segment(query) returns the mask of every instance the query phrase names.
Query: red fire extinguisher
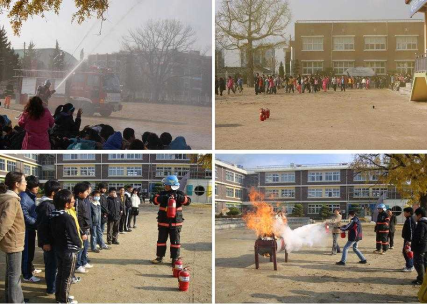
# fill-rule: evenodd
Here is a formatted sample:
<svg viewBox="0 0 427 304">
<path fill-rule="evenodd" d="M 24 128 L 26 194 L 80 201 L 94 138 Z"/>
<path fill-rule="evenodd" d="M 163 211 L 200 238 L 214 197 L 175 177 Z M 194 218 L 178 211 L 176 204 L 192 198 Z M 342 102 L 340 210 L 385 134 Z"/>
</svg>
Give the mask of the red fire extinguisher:
<svg viewBox="0 0 427 304">
<path fill-rule="evenodd" d="M 345 238 L 346 237 L 346 233 L 347 232 L 343 231 L 341 233 L 341 238 Z"/>
<path fill-rule="evenodd" d="M 185 268 L 179 272 L 178 283 L 179 281 L 179 290 L 182 291 L 188 291 L 190 283 L 190 275 L 189 270 L 187 267 Z"/>
<path fill-rule="evenodd" d="M 179 259 L 175 261 L 173 269 L 173 277 L 177 278 L 179 277 L 179 273 L 183 270 L 183 263 L 181 259 Z"/>
<path fill-rule="evenodd" d="M 168 218 L 175 218 L 176 216 L 176 201 L 173 195 L 171 195 L 168 200 L 167 215 Z"/>
<path fill-rule="evenodd" d="M 325 227 L 326 234 L 327 233 L 329 233 L 329 226 L 326 222 Z"/>
<path fill-rule="evenodd" d="M 405 247 L 405 251 L 407 256 L 409 259 L 413 259 L 414 255 L 413 251 L 411 251 L 411 246 L 409 246 L 408 243 Z"/>
<path fill-rule="evenodd" d="M 261 108 L 260 111 L 260 121 L 265 121 L 266 118 L 265 113 L 263 108 Z"/>
</svg>

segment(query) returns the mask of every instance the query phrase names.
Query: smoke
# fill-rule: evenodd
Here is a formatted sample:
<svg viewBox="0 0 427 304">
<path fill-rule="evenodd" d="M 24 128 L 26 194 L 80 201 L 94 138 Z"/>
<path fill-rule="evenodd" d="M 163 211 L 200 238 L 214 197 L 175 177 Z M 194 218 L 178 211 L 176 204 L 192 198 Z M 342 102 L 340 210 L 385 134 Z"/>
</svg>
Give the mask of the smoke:
<svg viewBox="0 0 427 304">
<path fill-rule="evenodd" d="M 311 224 L 303 226 L 293 230 L 280 218 L 277 218 L 275 225 L 275 231 L 278 231 L 280 236 L 285 239 L 286 249 L 288 253 L 293 252 L 301 250 L 301 248 L 306 247 L 311 247 L 324 244 L 325 241 L 328 235 L 323 224 Z"/>
</svg>

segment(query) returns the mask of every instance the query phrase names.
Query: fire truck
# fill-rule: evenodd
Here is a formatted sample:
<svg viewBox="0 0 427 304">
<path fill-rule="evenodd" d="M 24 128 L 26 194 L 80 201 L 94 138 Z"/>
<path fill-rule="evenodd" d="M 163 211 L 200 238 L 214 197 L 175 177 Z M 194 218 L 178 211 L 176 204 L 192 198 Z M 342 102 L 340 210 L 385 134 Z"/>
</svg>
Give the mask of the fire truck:
<svg viewBox="0 0 427 304">
<path fill-rule="evenodd" d="M 18 79 L 18 94 L 17 98 L 21 104 L 25 104 L 28 100 L 28 98 L 37 94 L 37 88 L 48 79 L 52 82 L 51 88 L 56 90 L 55 94 L 49 99 L 49 110 L 53 113 L 58 106 L 68 103 L 72 103 L 76 109 L 82 108 L 84 116 L 91 116 L 97 113 L 105 117 L 109 116 L 114 112 L 122 110 L 121 97 L 121 88 L 118 76 L 109 69 L 95 67 L 91 67 L 86 71 L 78 70 L 70 75 L 66 75 L 66 72 L 58 71 L 36 70 L 17 70 L 15 75 Z"/>
</svg>

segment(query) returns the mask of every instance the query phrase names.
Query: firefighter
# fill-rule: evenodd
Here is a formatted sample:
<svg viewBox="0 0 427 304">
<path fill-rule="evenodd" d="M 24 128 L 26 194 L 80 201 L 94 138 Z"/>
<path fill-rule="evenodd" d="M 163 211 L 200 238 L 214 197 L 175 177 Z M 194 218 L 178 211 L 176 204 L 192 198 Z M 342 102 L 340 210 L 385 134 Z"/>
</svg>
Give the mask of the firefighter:
<svg viewBox="0 0 427 304">
<path fill-rule="evenodd" d="M 47 105 L 50 98 L 56 91 L 57 90 L 50 90 L 51 85 L 51 81 L 49 79 L 47 80 L 46 80 L 43 86 L 39 86 L 37 90 L 37 96 L 41 98 L 43 102 Z"/>
<path fill-rule="evenodd" d="M 378 206 L 377 204 L 378 214 L 377 219 L 375 227 L 376 237 L 376 249 L 373 253 L 380 254 L 385 254 L 385 253 L 388 249 L 388 244 L 389 226 L 390 220 L 389 216 L 386 212 L 386 206 L 383 204 L 379 204 Z"/>
<path fill-rule="evenodd" d="M 166 253 L 166 243 L 170 235 L 170 252 L 172 261 L 172 265 L 180 256 L 180 234 L 183 221 L 182 210 L 182 205 L 189 205 L 191 202 L 190 198 L 181 191 L 178 190 L 180 184 L 176 175 L 172 175 L 165 177 L 162 181 L 165 190 L 159 193 L 161 194 L 156 194 L 153 201 L 155 205 L 160 205 L 158 215 L 158 228 L 159 232 L 158 235 L 156 259 L 152 260 L 152 264 L 161 264 Z M 172 197 L 172 195 L 176 202 L 176 214 L 174 218 L 168 217 L 168 202 Z"/>
</svg>

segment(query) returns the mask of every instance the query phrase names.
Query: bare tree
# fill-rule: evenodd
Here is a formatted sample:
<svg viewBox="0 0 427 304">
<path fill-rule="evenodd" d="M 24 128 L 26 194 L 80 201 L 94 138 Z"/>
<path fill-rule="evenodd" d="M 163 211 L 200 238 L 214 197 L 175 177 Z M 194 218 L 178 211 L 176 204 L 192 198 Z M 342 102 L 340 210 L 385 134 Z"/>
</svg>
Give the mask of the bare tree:
<svg viewBox="0 0 427 304">
<path fill-rule="evenodd" d="M 153 95 L 152 99 L 158 102 L 162 88 L 167 82 L 182 76 L 172 72 L 174 66 L 179 55 L 180 54 L 190 51 L 195 41 L 195 33 L 191 26 L 185 25 L 181 22 L 177 20 L 165 19 L 167 20 L 148 21 L 145 25 L 133 30 L 129 31 L 129 37 L 124 39 L 125 50 L 135 53 L 137 57 L 137 63 L 148 81 Z"/>
<path fill-rule="evenodd" d="M 217 43 L 227 50 L 238 50 L 242 53 L 246 53 L 247 63 L 247 71 L 250 85 L 253 81 L 252 76 L 254 72 L 254 66 L 253 61 L 254 53 L 258 50 L 273 48 L 283 44 L 285 37 L 285 30 L 291 19 L 291 15 L 288 2 L 287 0 L 222 0 L 222 4 L 216 16 L 216 35 Z M 280 42 L 277 38 L 283 38 Z"/>
</svg>

